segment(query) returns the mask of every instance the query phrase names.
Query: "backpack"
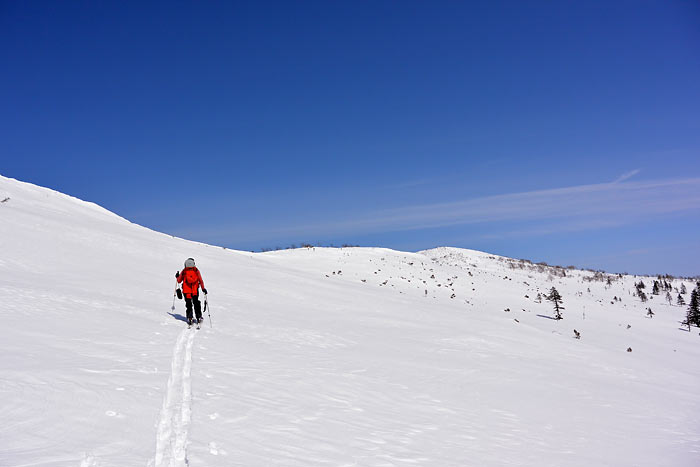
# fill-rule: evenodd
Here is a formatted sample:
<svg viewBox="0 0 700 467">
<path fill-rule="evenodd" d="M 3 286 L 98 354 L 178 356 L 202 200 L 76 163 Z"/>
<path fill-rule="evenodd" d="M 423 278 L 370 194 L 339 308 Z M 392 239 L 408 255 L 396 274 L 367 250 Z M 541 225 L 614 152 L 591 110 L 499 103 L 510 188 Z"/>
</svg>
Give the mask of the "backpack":
<svg viewBox="0 0 700 467">
<path fill-rule="evenodd" d="M 187 268 L 183 271 L 184 273 L 184 283 L 189 286 L 193 286 L 199 282 L 199 279 L 196 268 Z"/>
</svg>

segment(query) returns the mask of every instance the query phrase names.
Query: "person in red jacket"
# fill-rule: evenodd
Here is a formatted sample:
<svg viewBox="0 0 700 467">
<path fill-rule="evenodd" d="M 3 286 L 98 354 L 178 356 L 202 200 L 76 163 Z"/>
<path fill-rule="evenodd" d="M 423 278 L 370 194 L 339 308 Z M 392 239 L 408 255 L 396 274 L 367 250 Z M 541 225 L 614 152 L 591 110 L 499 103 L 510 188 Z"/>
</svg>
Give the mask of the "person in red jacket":
<svg viewBox="0 0 700 467">
<path fill-rule="evenodd" d="M 197 322 L 201 323 L 203 319 L 201 312 L 201 303 L 199 300 L 199 288 L 201 287 L 203 294 L 208 294 L 206 289 L 200 272 L 195 265 L 194 258 L 189 258 L 185 261 L 183 271 L 176 272 L 176 278 L 178 283 L 182 283 L 182 291 L 185 297 L 188 325 L 191 325 L 193 321 L 193 304 Z"/>
</svg>

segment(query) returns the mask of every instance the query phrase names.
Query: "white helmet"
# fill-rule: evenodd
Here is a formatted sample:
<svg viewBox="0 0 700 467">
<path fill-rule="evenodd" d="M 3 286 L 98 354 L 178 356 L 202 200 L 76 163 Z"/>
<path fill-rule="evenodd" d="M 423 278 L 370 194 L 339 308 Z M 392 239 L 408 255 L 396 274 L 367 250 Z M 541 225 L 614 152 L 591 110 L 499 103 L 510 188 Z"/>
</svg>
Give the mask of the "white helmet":
<svg viewBox="0 0 700 467">
<path fill-rule="evenodd" d="M 184 266 L 186 268 L 191 268 L 195 267 L 195 262 L 193 258 L 189 258 L 185 261 Z"/>
</svg>

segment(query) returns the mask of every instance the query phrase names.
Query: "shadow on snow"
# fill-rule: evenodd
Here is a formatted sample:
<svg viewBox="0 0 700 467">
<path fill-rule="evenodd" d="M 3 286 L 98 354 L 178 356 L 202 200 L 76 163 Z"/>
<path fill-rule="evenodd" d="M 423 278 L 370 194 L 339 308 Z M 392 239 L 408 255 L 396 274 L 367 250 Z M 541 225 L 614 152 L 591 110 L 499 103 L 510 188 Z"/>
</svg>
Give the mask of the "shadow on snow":
<svg viewBox="0 0 700 467">
<path fill-rule="evenodd" d="M 168 312 L 168 314 L 177 320 L 184 321 L 182 322 L 187 322 L 187 318 L 181 314 Z"/>
</svg>

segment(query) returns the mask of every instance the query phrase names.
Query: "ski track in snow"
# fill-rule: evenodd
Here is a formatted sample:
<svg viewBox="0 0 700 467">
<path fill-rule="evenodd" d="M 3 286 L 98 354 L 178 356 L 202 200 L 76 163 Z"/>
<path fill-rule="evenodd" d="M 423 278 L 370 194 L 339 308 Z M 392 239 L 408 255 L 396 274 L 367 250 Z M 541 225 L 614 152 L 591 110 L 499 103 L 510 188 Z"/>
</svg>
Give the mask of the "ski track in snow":
<svg viewBox="0 0 700 467">
<path fill-rule="evenodd" d="M 188 465 L 187 452 L 188 431 L 191 419 L 191 375 L 192 353 L 195 331 L 194 329 L 185 329 L 180 333 L 173 351 L 172 367 L 157 429 L 156 448 L 155 459 L 148 465 L 154 467 L 180 467 Z"/>
</svg>

